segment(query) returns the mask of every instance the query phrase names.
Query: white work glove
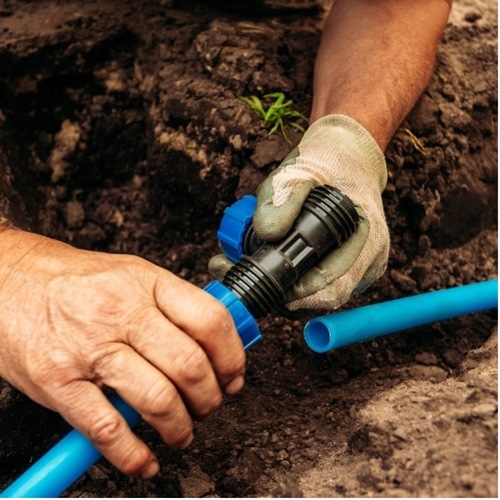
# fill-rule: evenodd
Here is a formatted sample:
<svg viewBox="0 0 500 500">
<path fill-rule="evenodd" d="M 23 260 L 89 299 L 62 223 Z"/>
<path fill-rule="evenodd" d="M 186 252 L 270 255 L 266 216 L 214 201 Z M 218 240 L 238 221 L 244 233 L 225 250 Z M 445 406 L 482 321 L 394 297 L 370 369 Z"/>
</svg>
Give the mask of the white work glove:
<svg viewBox="0 0 500 500">
<path fill-rule="evenodd" d="M 257 189 L 257 207 L 252 224 L 258 237 L 267 242 L 281 239 L 289 232 L 310 191 L 318 185 L 329 185 L 337 188 L 354 203 L 360 216 L 360 223 L 355 233 L 339 248 L 328 254 L 296 283 L 287 295 L 287 307 L 291 310 L 303 309 L 324 310 L 336 309 L 349 300 L 352 294 L 361 292 L 385 272 L 389 250 L 389 233 L 385 219 L 381 196 L 386 184 L 387 174 L 384 156 L 378 145 L 368 131 L 353 119 L 342 115 L 328 115 L 318 120 L 307 130 L 299 144 Z M 232 264 L 221 256 L 216 256 L 209 262 L 210 273 L 219 278 L 224 275 Z"/>
</svg>

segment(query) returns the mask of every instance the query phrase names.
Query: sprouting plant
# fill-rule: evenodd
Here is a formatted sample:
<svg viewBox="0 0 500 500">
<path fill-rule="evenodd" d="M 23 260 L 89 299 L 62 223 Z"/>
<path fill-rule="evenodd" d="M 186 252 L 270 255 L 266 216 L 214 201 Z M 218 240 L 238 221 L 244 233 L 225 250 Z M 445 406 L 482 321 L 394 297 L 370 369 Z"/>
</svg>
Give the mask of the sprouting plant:
<svg viewBox="0 0 500 500">
<path fill-rule="evenodd" d="M 398 127 L 398 132 L 402 133 L 408 136 L 410 140 L 410 141 L 416 150 L 418 150 L 426 159 L 428 156 L 428 154 L 420 140 L 415 136 L 409 128 L 405 127 Z"/>
<path fill-rule="evenodd" d="M 286 131 L 286 127 L 289 126 L 304 133 L 306 129 L 298 122 L 302 121 L 307 125 L 307 120 L 303 114 L 293 108 L 293 102 L 291 99 L 287 100 L 282 92 L 277 92 L 264 95 L 264 100 L 268 100 L 274 99 L 274 103 L 268 104 L 255 95 L 248 97 L 242 96 L 238 97 L 243 101 L 254 111 L 259 115 L 263 122 L 263 126 L 269 129 L 269 135 L 279 131 L 288 143 L 291 142 Z"/>
</svg>

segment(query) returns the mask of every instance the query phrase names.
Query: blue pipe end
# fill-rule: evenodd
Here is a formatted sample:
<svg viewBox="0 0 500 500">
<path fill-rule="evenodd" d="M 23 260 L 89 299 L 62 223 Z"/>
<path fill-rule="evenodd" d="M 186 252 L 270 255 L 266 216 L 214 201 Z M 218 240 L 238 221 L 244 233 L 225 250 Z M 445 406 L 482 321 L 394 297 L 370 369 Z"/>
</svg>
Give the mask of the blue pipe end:
<svg viewBox="0 0 500 500">
<path fill-rule="evenodd" d="M 257 203 L 256 197 L 252 195 L 246 195 L 225 209 L 217 235 L 220 244 L 227 258 L 236 263 L 240 261 L 244 254 L 243 244 L 246 231 L 252 222 Z"/>
<path fill-rule="evenodd" d="M 334 340 L 334 333 L 327 324 L 322 321 L 309 320 L 305 327 L 304 334 L 306 342 L 310 349 L 318 353 L 323 353 L 331 350 Z"/>
<path fill-rule="evenodd" d="M 233 319 L 236 328 L 246 350 L 262 340 L 262 335 L 255 319 L 242 302 L 233 292 L 219 281 L 213 281 L 203 289 L 222 303 L 229 311 Z"/>
<path fill-rule="evenodd" d="M 482 311 L 498 307 L 498 280 L 490 280 L 483 282 L 456 287 L 389 301 L 315 318 L 309 321 L 304 327 L 304 337 L 307 344 L 312 350 L 318 353 L 323 353 L 349 345 L 410 328 L 463 315 Z"/>
</svg>

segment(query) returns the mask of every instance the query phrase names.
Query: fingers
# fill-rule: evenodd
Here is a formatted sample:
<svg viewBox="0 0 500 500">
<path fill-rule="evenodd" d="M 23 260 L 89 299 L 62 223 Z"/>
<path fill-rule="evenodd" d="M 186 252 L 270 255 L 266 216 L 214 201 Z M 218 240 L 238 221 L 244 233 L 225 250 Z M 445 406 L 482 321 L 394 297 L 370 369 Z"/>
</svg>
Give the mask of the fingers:
<svg viewBox="0 0 500 500">
<path fill-rule="evenodd" d="M 324 257 L 318 264 L 306 272 L 293 287 L 293 299 L 304 298 L 313 294 L 331 285 L 335 279 L 336 280 L 343 276 L 351 270 L 358 259 L 367 239 L 369 230 L 369 224 L 365 221 L 359 225 L 355 233 L 345 242 L 338 248 Z M 365 267 L 370 264 L 370 260 L 363 263 Z"/>
<path fill-rule="evenodd" d="M 153 477 L 158 471 L 158 462 L 149 448 L 130 429 L 125 420 L 107 399 L 99 388 L 90 381 L 75 381 L 59 389 L 53 396 L 53 406 L 56 411 L 60 412 L 71 425 L 77 429 L 112 463 L 123 472 L 127 474 L 139 475 L 145 478 Z"/>
<path fill-rule="evenodd" d="M 263 241 L 275 241 L 283 238 L 288 234 L 301 210 L 304 201 L 313 187 L 317 184 L 312 179 L 306 180 L 299 176 L 295 179 L 293 171 L 285 176 L 280 174 L 287 173 L 286 169 L 282 169 L 280 173 L 276 174 L 269 178 L 260 185 L 258 189 L 257 206 L 253 220 L 253 226 L 258 237 Z"/>
<path fill-rule="evenodd" d="M 184 403 L 175 386 L 167 377 L 132 349 L 123 345 L 97 369 L 99 377 L 106 385 L 115 389 L 124 400 L 139 412 L 144 420 L 156 429 L 169 446 L 176 449 L 182 449 L 188 446 L 193 438 L 193 424 Z M 205 412 L 215 410 L 221 400 L 220 391 L 212 373 L 215 397 L 203 395 L 196 391 L 194 397 L 200 398 L 199 406 L 204 408 Z"/>
<path fill-rule="evenodd" d="M 222 254 L 218 254 L 211 258 L 209 262 L 208 267 L 211 276 L 220 281 L 221 281 L 229 270 L 235 263 L 231 261 Z"/>
<path fill-rule="evenodd" d="M 187 333 L 191 338 L 199 344 L 208 357 L 220 385 L 229 393 L 235 392 L 242 387 L 245 368 L 245 355 L 242 342 L 236 330 L 232 319 L 228 311 L 221 303 L 204 291 L 187 282 L 165 271 L 156 274 L 155 297 L 158 307 L 167 318 L 182 331 Z M 195 364 L 199 362 L 199 358 L 194 358 Z"/>
<path fill-rule="evenodd" d="M 136 352 L 143 358 L 141 363 L 124 354 L 124 350 L 120 350 L 113 358 L 113 366 L 105 366 L 99 367 L 99 373 L 107 373 L 110 369 L 115 371 L 104 380 L 109 386 L 111 378 L 116 381 L 121 375 L 120 371 L 133 371 L 130 383 L 139 380 L 142 386 L 151 387 L 151 391 L 164 392 L 161 399 L 171 398 L 170 389 L 163 383 L 159 385 L 155 382 L 161 373 L 171 381 L 182 395 L 183 399 L 191 412 L 200 417 L 208 416 L 218 407 L 222 399 L 222 395 L 218 380 L 209 359 L 200 345 L 164 317 L 159 310 L 152 306 L 143 311 L 140 321 L 134 329 L 133 337 L 130 342 Z M 141 366 L 141 378 L 136 371 Z M 142 407 L 146 411 L 150 402 Z M 128 375 L 123 374 L 123 380 L 127 380 Z M 151 370 L 147 371 L 147 365 L 151 366 Z M 111 364 L 106 360 L 106 365 Z M 139 407 L 133 405 L 140 411 Z"/>
</svg>

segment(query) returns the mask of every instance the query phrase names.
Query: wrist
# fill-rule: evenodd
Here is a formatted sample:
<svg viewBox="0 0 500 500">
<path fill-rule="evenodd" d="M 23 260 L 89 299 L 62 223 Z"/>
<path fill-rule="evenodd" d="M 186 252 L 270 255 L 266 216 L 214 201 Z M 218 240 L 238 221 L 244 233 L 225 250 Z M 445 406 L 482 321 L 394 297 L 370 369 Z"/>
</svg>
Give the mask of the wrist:
<svg viewBox="0 0 500 500">
<path fill-rule="evenodd" d="M 22 262 L 23 268 L 29 268 L 28 264 L 24 264 L 27 257 L 37 245 L 37 235 L 17 229 L 13 227 L 0 226 L 0 289 L 14 272 L 20 268 Z"/>
</svg>

